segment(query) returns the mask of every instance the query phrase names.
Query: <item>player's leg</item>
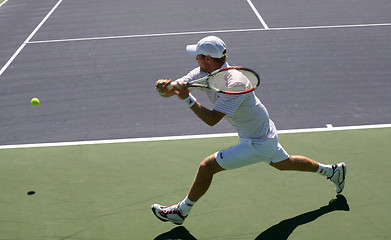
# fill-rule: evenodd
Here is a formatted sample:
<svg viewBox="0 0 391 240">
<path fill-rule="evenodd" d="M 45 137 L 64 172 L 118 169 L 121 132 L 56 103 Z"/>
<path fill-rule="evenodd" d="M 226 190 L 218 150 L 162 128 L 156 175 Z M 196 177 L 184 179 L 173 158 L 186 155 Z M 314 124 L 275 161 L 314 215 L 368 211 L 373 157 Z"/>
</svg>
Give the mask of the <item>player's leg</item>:
<svg viewBox="0 0 391 240">
<path fill-rule="evenodd" d="M 300 171 L 315 172 L 317 171 L 319 167 L 319 163 L 307 157 L 303 156 L 289 156 L 289 158 L 279 162 L 271 162 L 270 165 L 278 169 L 279 170 L 291 170 Z"/>
<path fill-rule="evenodd" d="M 157 204 L 152 204 L 152 211 L 160 220 L 165 221 L 170 221 L 178 225 L 182 224 L 189 213 L 195 202 L 199 200 L 206 192 L 209 188 L 211 184 L 214 174 L 224 170 L 217 162 L 214 154 L 205 159 L 199 166 L 198 171 L 191 187 L 189 193 L 184 200 L 175 205 L 168 206 L 164 206 Z"/>
<path fill-rule="evenodd" d="M 256 155 L 254 150 L 254 146 L 248 142 L 244 141 L 232 147 L 219 151 L 205 159 L 199 166 L 198 171 L 188 194 L 185 199 L 176 205 L 168 206 L 164 206 L 157 204 L 152 205 L 152 209 L 155 215 L 162 221 L 170 221 L 176 224 L 182 224 L 192 207 L 206 192 L 209 188 L 213 179 L 213 175 L 221 171 L 234 169 L 258 162 L 267 160 L 267 158 Z"/>
<path fill-rule="evenodd" d="M 193 201 L 194 202 L 198 201 L 206 192 L 208 190 L 213 178 L 214 174 L 224 170 L 217 162 L 214 154 L 206 158 L 199 166 L 198 171 L 195 178 L 188 195 L 189 200 Z"/>
<path fill-rule="evenodd" d="M 270 165 L 282 171 L 286 170 L 290 170 L 312 172 L 316 172 L 324 176 L 336 185 L 336 192 L 341 193 L 344 187 L 345 181 L 346 171 L 346 167 L 345 163 L 342 163 L 330 165 L 326 165 L 319 163 L 314 160 L 304 156 L 299 156 L 289 156 L 289 158 L 282 161 L 276 162 L 270 162 Z"/>
</svg>

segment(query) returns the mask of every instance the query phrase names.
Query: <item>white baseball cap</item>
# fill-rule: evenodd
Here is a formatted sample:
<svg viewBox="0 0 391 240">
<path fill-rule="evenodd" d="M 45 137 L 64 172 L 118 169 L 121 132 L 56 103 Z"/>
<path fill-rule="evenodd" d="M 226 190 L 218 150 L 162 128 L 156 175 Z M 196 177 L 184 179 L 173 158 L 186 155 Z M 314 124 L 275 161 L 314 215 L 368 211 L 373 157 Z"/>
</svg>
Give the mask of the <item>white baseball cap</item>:
<svg viewBox="0 0 391 240">
<path fill-rule="evenodd" d="M 196 55 L 200 54 L 214 58 L 221 58 L 225 56 L 224 51 L 226 50 L 226 46 L 224 42 L 219 38 L 214 36 L 209 36 L 200 40 L 197 44 L 193 45 L 187 45 L 186 50 L 190 55 Z"/>
</svg>

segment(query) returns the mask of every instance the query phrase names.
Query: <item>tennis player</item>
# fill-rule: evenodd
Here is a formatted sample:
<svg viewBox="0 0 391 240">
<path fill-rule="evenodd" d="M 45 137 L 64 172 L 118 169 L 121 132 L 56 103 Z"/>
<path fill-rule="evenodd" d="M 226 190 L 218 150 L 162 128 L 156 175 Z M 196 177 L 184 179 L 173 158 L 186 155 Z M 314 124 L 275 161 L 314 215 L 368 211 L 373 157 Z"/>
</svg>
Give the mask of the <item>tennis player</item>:
<svg viewBox="0 0 391 240">
<path fill-rule="evenodd" d="M 206 192 L 211 184 L 214 174 L 226 170 L 230 170 L 260 162 L 265 162 L 279 170 L 290 170 L 319 173 L 335 184 L 337 193 L 342 193 L 345 183 L 346 167 L 345 163 L 329 165 L 324 165 L 304 156 L 290 156 L 279 143 L 276 128 L 265 107 L 253 92 L 237 95 L 222 94 L 208 89 L 204 90 L 213 104 L 212 110 L 203 107 L 190 92 L 194 89 L 187 87 L 186 81 L 198 79 L 205 76 L 214 71 L 223 67 L 228 67 L 226 52 L 226 45 L 220 38 L 213 36 L 202 38 L 196 45 L 189 45 L 185 48 L 189 54 L 195 55 L 199 66 L 177 81 L 172 89 L 171 80 L 161 79 L 156 82 L 156 90 L 164 97 L 170 97 L 176 95 L 203 121 L 210 126 L 217 124 L 224 117 L 237 129 L 240 143 L 232 147 L 221 150 L 209 156 L 201 162 L 190 190 L 184 200 L 175 205 L 165 206 L 157 204 L 152 204 L 152 210 L 156 217 L 163 221 L 170 221 L 178 225 L 182 224 L 193 206 Z"/>
</svg>

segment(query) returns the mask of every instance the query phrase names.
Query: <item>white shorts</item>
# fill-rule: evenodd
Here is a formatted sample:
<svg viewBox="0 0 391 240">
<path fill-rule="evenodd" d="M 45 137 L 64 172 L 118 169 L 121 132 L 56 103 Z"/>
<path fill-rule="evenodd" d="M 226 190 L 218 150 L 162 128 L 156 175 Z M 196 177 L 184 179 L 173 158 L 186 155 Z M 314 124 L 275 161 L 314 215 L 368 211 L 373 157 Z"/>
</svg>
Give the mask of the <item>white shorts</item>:
<svg viewBox="0 0 391 240">
<path fill-rule="evenodd" d="M 254 141 L 247 139 L 241 139 L 239 144 L 229 148 L 216 152 L 215 155 L 216 160 L 221 167 L 225 169 L 233 169 L 245 166 L 259 162 L 266 162 L 270 164 L 270 162 L 279 162 L 288 159 L 289 155 L 279 143 L 277 136 L 274 138 L 270 138 L 264 141 Z"/>
</svg>

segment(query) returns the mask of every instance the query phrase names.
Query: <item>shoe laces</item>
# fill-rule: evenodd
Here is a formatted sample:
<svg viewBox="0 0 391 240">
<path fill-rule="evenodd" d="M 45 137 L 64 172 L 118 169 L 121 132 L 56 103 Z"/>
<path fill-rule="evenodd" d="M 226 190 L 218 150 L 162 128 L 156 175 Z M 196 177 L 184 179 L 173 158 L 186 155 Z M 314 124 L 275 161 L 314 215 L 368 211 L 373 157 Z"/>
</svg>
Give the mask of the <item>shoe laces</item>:
<svg viewBox="0 0 391 240">
<path fill-rule="evenodd" d="M 178 205 L 172 205 L 168 206 L 162 207 L 162 211 L 167 214 L 173 214 L 180 213 Z"/>
<path fill-rule="evenodd" d="M 338 176 L 339 174 L 339 172 L 340 172 L 338 168 L 338 165 L 334 164 L 335 165 L 332 165 L 333 172 L 331 176 L 327 178 L 331 180 L 338 171 Z M 339 180 L 339 175 L 338 177 Z"/>
</svg>

